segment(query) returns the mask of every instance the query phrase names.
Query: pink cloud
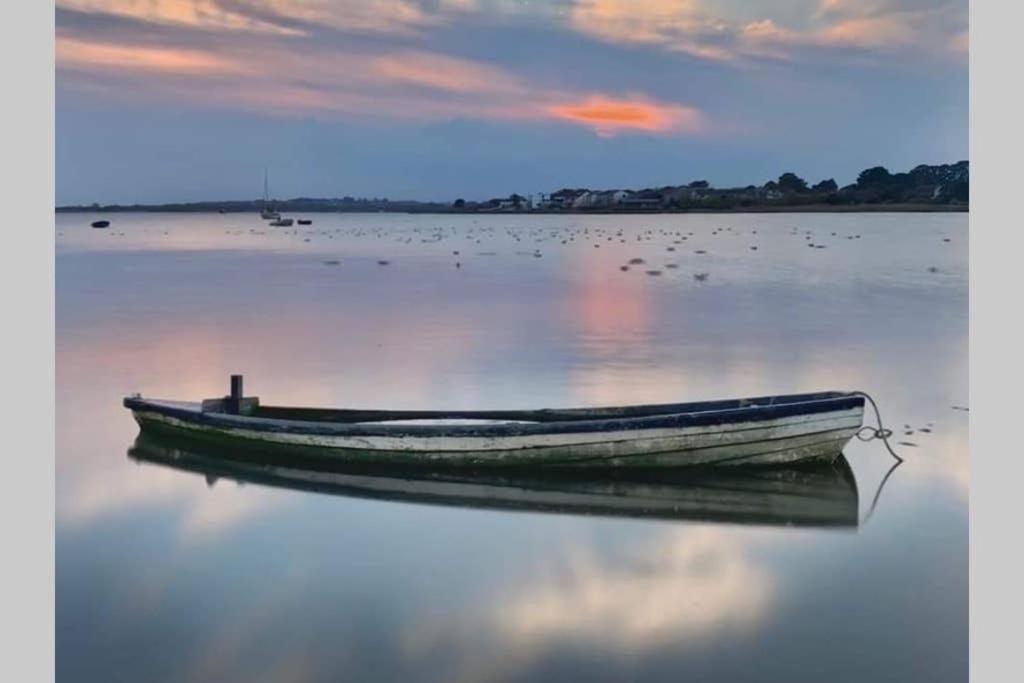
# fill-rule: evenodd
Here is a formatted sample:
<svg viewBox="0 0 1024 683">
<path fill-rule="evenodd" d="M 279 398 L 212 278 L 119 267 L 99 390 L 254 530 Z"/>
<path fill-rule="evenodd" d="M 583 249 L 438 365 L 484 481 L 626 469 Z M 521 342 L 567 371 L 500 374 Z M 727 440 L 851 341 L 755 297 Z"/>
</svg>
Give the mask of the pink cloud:
<svg viewBox="0 0 1024 683">
<path fill-rule="evenodd" d="M 223 31 L 299 35 L 307 33 L 301 25 L 326 26 L 348 32 L 406 34 L 445 23 L 453 16 L 473 10 L 472 0 L 440 0 L 431 10 L 415 0 L 56 0 L 57 7 L 88 13 L 124 17 L 152 24 L 175 25 L 211 31 Z"/>
<path fill-rule="evenodd" d="M 494 65 L 430 52 L 402 50 L 381 54 L 368 54 L 269 41 L 259 45 L 223 44 L 219 50 L 155 45 L 136 45 L 86 40 L 58 31 L 56 46 L 59 81 L 67 87 L 103 88 L 102 82 L 79 77 L 91 73 L 114 74 L 131 85 L 124 87 L 111 86 L 110 97 L 193 102 L 206 106 L 233 108 L 278 115 L 310 115 L 428 120 L 472 119 L 528 122 L 557 120 L 583 126 L 604 137 L 623 132 L 658 134 L 699 131 L 703 126 L 699 110 L 680 103 L 660 102 L 642 95 L 616 96 L 544 87 Z M 216 88 L 200 83 L 215 80 Z"/>
<path fill-rule="evenodd" d="M 801 50 L 814 49 L 818 51 L 856 49 L 866 53 L 912 49 L 923 55 L 934 54 L 934 45 L 947 45 L 966 22 L 961 9 L 954 5 L 906 9 L 893 0 L 822 0 L 809 10 L 808 23 L 797 27 L 783 25 L 771 17 L 743 20 L 725 15 L 710 0 L 577 0 L 568 15 L 567 23 L 572 29 L 596 39 L 617 44 L 656 46 L 665 50 L 685 53 L 704 60 L 738 63 L 764 57 L 788 60 L 796 58 Z M 760 5 L 750 9 L 761 11 Z"/>
<path fill-rule="evenodd" d="M 244 11 L 244 2 L 236 4 L 235 8 L 226 7 L 215 0 L 56 0 L 57 7 L 93 14 L 102 14 L 123 17 L 154 24 L 178 25 L 211 30 L 290 34 L 299 32 L 266 20 L 247 15 Z"/>
<path fill-rule="evenodd" d="M 602 95 L 590 95 L 581 101 L 550 106 L 545 110 L 553 118 L 583 125 L 591 128 L 600 135 L 608 136 L 625 131 L 655 133 L 666 133 L 676 131 L 694 132 L 701 127 L 701 115 L 697 109 L 681 105 L 660 103 L 643 99 L 615 99 Z"/>
<path fill-rule="evenodd" d="M 914 31 L 902 15 L 885 15 L 881 16 L 852 18 L 838 21 L 821 30 L 813 36 L 819 44 L 866 48 L 889 47 L 908 43 L 914 38 Z"/>
<path fill-rule="evenodd" d="M 708 14 L 697 0 L 580 0 L 574 4 L 568 16 L 569 25 L 577 31 L 611 43 L 659 45 L 667 49 L 711 60 L 731 60 L 735 56 L 727 46 L 717 43 L 715 37 L 726 29 L 725 24 Z"/>
<path fill-rule="evenodd" d="M 97 70 L 112 70 L 142 72 L 158 72 L 191 75 L 195 76 L 206 75 L 242 74 L 247 70 L 243 65 L 202 50 L 134 46 L 94 42 L 58 37 L 56 44 L 56 61 L 59 66 Z"/>
</svg>

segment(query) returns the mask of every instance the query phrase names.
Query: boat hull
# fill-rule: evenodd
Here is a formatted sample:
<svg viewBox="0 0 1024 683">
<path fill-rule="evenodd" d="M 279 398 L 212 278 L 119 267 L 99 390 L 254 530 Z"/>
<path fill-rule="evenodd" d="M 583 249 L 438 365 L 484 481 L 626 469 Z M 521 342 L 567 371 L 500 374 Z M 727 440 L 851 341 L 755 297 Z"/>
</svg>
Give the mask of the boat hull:
<svg viewBox="0 0 1024 683">
<path fill-rule="evenodd" d="M 655 415 L 646 417 L 531 423 L 496 422 L 484 425 L 450 427 L 377 423 L 322 424 L 306 421 L 269 419 L 257 417 L 203 413 L 199 405 L 136 399 L 133 404 L 126 400 L 143 432 L 174 434 L 221 444 L 236 444 L 307 452 L 348 462 L 470 467 L 513 466 L 576 468 L 599 467 L 648 467 L 778 465 L 810 460 L 833 461 L 862 425 L 863 401 L 840 400 L 805 413 L 790 407 L 760 410 L 750 409 Z"/>
</svg>

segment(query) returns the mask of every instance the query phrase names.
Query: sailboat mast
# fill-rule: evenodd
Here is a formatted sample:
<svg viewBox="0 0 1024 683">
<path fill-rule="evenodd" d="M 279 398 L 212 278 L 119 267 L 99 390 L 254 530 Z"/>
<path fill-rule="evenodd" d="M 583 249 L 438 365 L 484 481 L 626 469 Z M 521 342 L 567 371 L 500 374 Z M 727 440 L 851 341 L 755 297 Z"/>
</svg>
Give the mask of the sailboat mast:
<svg viewBox="0 0 1024 683">
<path fill-rule="evenodd" d="M 264 172 L 264 191 L 263 195 L 264 205 L 266 206 L 269 202 L 268 174 L 266 166 Z"/>
</svg>

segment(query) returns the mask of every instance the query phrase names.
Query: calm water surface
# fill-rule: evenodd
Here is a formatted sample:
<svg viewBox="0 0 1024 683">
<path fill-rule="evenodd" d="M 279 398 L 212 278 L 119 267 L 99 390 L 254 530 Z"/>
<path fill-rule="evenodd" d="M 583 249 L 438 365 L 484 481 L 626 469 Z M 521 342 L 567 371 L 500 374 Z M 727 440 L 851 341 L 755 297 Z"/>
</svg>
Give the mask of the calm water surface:
<svg viewBox="0 0 1024 683">
<path fill-rule="evenodd" d="M 270 228 L 254 215 L 114 214 L 109 230 L 90 230 L 91 215 L 57 215 L 57 674 L 64 680 L 103 681 L 534 681 L 538 680 L 965 681 L 968 657 L 968 419 L 968 364 L 968 238 L 966 214 L 861 214 L 614 216 L 501 216 L 312 215 L 312 227 Z M 892 474 L 871 517 L 853 529 L 661 521 L 427 505 L 311 493 L 204 476 L 128 457 L 138 429 L 119 400 L 129 393 L 194 400 L 225 394 L 229 373 L 245 373 L 247 391 L 271 403 L 383 408 L 522 408 L 679 401 L 833 389 L 864 389 L 877 399 L 907 461 Z M 856 477 L 862 518 L 891 462 L 880 444 L 853 442 L 844 450 Z"/>
</svg>

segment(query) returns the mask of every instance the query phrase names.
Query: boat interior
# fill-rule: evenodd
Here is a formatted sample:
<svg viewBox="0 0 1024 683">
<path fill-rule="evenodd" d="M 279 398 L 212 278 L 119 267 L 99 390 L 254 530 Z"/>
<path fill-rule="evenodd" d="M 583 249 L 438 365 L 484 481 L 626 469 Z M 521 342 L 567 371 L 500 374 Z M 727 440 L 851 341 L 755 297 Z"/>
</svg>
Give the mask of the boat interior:
<svg viewBox="0 0 1024 683">
<path fill-rule="evenodd" d="M 420 421 L 488 421 L 545 423 L 608 419 L 648 417 L 653 416 L 724 411 L 756 407 L 808 404 L 837 399 L 850 398 L 850 394 L 842 392 L 811 393 L 671 404 L 657 404 L 611 407 L 525 410 L 472 410 L 468 411 L 450 410 L 370 410 L 275 406 L 261 405 L 256 398 L 241 398 L 240 412 L 248 416 L 282 420 L 340 423 L 411 422 Z M 230 412 L 231 398 L 203 400 L 202 412 Z"/>
</svg>

